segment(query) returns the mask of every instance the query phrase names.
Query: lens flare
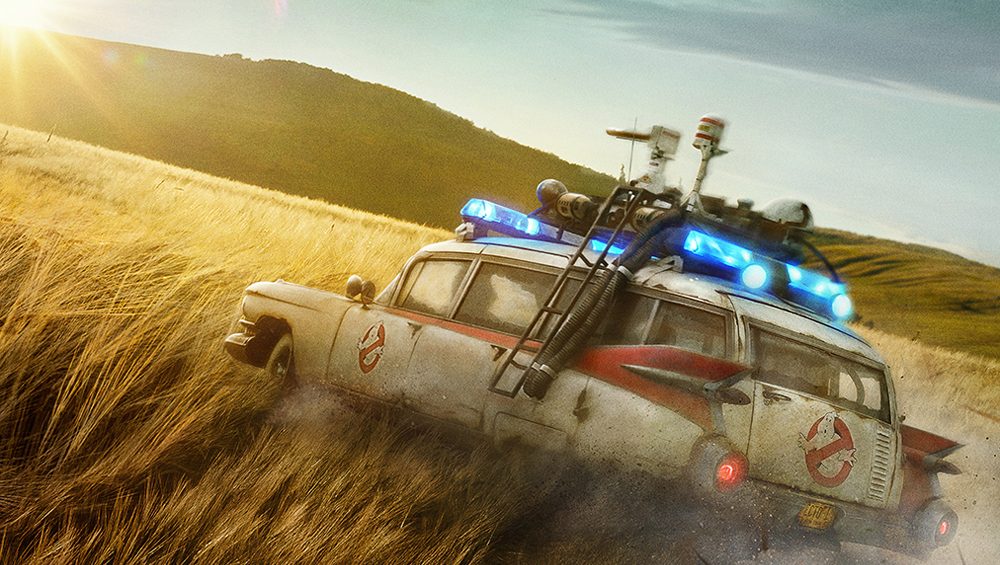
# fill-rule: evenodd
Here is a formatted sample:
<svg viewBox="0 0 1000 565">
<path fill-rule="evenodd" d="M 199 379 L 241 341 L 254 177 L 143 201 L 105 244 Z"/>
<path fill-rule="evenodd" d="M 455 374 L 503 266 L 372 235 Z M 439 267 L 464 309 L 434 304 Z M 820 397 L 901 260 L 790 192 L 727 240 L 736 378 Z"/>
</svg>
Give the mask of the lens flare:
<svg viewBox="0 0 1000 565">
<path fill-rule="evenodd" d="M 0 0 L 0 25 L 5 25 L 31 27 L 39 27 L 44 23 L 45 9 L 45 0 Z"/>
<path fill-rule="evenodd" d="M 288 11 L 288 0 L 274 0 L 274 10 L 276 15 L 280 17 L 287 15 Z"/>
</svg>

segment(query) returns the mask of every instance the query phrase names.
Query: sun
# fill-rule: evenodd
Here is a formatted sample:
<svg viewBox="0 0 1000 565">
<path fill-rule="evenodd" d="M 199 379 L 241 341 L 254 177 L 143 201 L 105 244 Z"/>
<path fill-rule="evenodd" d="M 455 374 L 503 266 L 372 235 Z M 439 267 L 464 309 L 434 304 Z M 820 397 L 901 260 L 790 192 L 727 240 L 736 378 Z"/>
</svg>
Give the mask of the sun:
<svg viewBox="0 0 1000 565">
<path fill-rule="evenodd" d="M 0 0 L 0 25 L 5 25 L 31 27 L 39 27 L 44 23 L 47 0 Z"/>
</svg>

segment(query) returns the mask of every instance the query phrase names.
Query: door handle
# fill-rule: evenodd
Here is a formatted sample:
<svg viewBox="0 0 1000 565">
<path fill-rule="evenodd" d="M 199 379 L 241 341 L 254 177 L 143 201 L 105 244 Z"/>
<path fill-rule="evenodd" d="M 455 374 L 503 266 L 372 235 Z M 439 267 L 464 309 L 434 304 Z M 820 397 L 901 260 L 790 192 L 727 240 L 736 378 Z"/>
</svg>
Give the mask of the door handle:
<svg viewBox="0 0 1000 565">
<path fill-rule="evenodd" d="M 491 348 L 494 350 L 493 359 L 494 362 L 499 360 L 508 349 L 501 346 L 495 344 L 491 344 Z"/>
<path fill-rule="evenodd" d="M 411 332 L 411 337 L 415 336 L 417 332 L 421 330 L 423 326 L 423 324 L 413 321 L 407 319 L 407 325 Z"/>
<path fill-rule="evenodd" d="M 763 399 L 772 401 L 785 402 L 792 401 L 790 397 L 772 390 L 766 390 L 762 392 Z"/>
</svg>

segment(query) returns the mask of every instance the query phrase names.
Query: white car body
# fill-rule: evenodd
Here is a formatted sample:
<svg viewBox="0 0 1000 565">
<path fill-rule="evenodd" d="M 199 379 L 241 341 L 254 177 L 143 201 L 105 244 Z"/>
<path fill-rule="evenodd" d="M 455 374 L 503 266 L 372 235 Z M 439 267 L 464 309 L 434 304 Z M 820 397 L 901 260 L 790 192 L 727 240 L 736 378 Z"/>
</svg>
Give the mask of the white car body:
<svg viewBox="0 0 1000 565">
<path fill-rule="evenodd" d="M 808 512 L 833 512 L 821 522 L 840 539 L 920 553 L 938 544 L 926 537 L 950 510 L 942 506 L 936 472 L 943 470 L 939 457 L 958 447 L 954 442 L 900 424 L 892 381 L 880 354 L 851 330 L 775 298 L 752 293 L 720 278 L 683 272 L 667 262 L 654 262 L 638 272 L 607 323 L 577 360 L 559 373 L 542 402 L 520 394 L 498 394 L 495 389 L 515 391 L 522 371 L 513 365 L 494 385 L 494 373 L 574 251 L 573 246 L 514 238 L 483 238 L 472 241 L 452 241 L 429 245 L 410 258 L 397 279 L 370 305 L 340 295 L 282 282 L 259 282 L 248 287 L 242 308 L 243 332 L 229 337 L 226 347 L 235 358 L 262 367 L 278 333 L 292 335 L 295 373 L 299 379 L 465 429 L 500 444 L 514 441 L 672 479 L 699 481 L 705 443 L 746 456 L 750 485 L 765 493 L 775 521 L 815 529 Z M 750 400 L 745 404 L 722 402 L 639 375 L 624 366 L 653 366 L 707 386 L 733 378 L 729 386 Z"/>
</svg>

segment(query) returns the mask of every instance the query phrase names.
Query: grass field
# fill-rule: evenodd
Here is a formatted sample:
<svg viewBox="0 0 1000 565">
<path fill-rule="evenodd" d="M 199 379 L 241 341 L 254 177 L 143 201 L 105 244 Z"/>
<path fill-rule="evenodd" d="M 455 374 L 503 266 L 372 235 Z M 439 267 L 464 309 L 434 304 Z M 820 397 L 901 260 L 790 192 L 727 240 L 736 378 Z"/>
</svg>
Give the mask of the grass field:
<svg viewBox="0 0 1000 565">
<path fill-rule="evenodd" d="M 279 278 L 339 290 L 350 273 L 360 273 L 384 286 L 404 259 L 422 244 L 448 237 L 447 233 L 231 182 L 55 137 L 12 128 L 0 147 L 0 533 L 0 561 L 38 563 L 121 562 L 388 562 L 411 563 L 671 561 L 671 547 L 652 554 L 633 547 L 619 529 L 617 514 L 604 515 L 601 505 L 567 503 L 560 480 L 538 477 L 531 459 L 500 459 L 488 449 L 460 450 L 434 438 L 400 430 L 376 415 L 353 414 L 310 393 L 278 403 L 277 387 L 223 355 L 220 343 L 232 324 L 243 287 L 253 280 Z M 988 562 L 1000 552 L 992 531 L 1000 506 L 997 454 L 1000 443 L 1000 363 L 928 347 L 910 339 L 865 329 L 893 364 L 907 421 L 971 444 L 955 459 L 968 473 L 945 482 L 963 520 L 957 543 L 970 563 Z M 605 519 L 561 537 L 533 537 L 528 526 L 550 518 L 558 505 L 571 504 L 570 521 L 587 512 Z M 848 548 L 852 560 L 876 559 L 864 550 Z M 936 555 L 937 560 L 958 562 L 957 548 Z"/>
<path fill-rule="evenodd" d="M 930 344 L 1000 359 L 1000 269 L 977 263 L 942 250 L 832 230 L 822 230 L 815 241 L 848 281 L 863 324 Z"/>
</svg>

